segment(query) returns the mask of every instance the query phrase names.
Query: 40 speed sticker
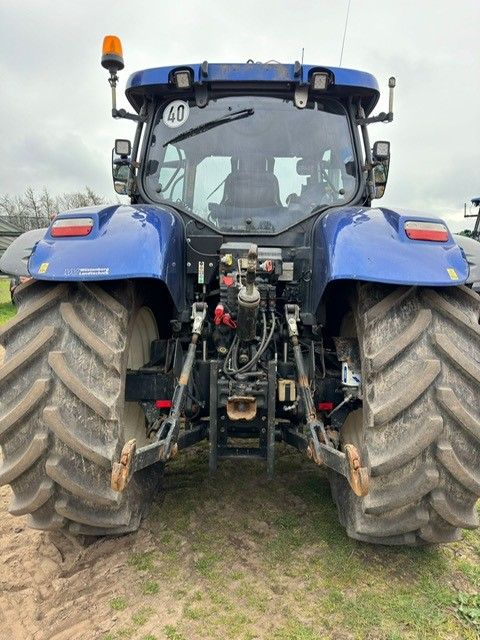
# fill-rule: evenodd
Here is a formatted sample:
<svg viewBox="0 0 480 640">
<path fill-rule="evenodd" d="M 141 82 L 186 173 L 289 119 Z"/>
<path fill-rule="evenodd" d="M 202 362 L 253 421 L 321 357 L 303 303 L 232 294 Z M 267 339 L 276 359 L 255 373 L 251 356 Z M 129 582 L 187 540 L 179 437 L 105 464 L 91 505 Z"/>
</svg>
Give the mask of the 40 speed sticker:
<svg viewBox="0 0 480 640">
<path fill-rule="evenodd" d="M 187 102 L 180 100 L 175 100 L 166 106 L 163 112 L 162 120 L 165 125 L 170 128 L 177 128 L 186 122 L 189 116 L 189 106 Z"/>
</svg>

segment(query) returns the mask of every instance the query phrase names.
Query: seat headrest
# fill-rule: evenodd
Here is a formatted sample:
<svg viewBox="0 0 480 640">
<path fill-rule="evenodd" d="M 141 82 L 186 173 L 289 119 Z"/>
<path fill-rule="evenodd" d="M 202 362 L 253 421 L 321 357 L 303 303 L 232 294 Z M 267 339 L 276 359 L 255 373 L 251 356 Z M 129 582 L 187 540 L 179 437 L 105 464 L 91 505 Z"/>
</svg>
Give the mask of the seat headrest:
<svg viewBox="0 0 480 640">
<path fill-rule="evenodd" d="M 297 175 L 304 175 L 311 176 L 318 172 L 320 161 L 317 159 L 306 158 L 302 158 L 297 161 L 296 167 Z"/>
<path fill-rule="evenodd" d="M 267 157 L 260 155 L 250 155 L 246 156 L 240 156 L 232 159 L 232 171 L 254 174 L 263 173 L 269 170 L 269 165 Z"/>
</svg>

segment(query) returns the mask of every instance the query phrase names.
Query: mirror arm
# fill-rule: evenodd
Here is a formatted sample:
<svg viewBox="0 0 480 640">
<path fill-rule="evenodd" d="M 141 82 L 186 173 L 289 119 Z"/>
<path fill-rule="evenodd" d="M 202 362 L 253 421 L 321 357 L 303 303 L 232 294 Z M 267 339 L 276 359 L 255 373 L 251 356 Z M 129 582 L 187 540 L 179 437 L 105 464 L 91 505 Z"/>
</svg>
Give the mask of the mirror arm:
<svg viewBox="0 0 480 640">
<path fill-rule="evenodd" d="M 376 116 L 370 117 L 362 117 L 356 119 L 356 124 L 361 126 L 370 124 L 374 123 L 383 122 L 388 123 L 393 121 L 393 113 L 391 112 L 388 113 L 382 112 Z"/>
<path fill-rule="evenodd" d="M 125 119 L 132 120 L 138 123 L 144 123 L 145 119 L 139 114 L 133 114 L 128 112 L 124 109 L 120 109 L 112 108 L 112 117 L 116 119 Z"/>
<path fill-rule="evenodd" d="M 381 112 L 376 116 L 368 117 L 370 118 L 365 117 L 365 113 L 356 119 L 356 124 L 361 126 L 370 124 L 374 123 L 383 122 L 388 123 L 393 121 L 393 107 L 394 89 L 396 85 L 396 79 L 392 75 L 389 79 L 388 87 L 389 86 L 389 113 Z"/>
<path fill-rule="evenodd" d="M 139 163 L 137 161 L 137 156 L 141 138 L 144 123 L 146 122 L 147 116 L 147 102 L 145 99 L 140 110 L 137 122 L 138 122 L 132 147 L 132 149 L 129 176 L 126 188 L 127 195 L 132 196 L 135 181 L 136 171 L 139 167 Z"/>
<path fill-rule="evenodd" d="M 372 161 L 373 163 L 371 152 L 367 125 L 365 124 L 360 124 L 365 151 L 365 162 L 364 169 L 367 173 L 367 181 L 368 196 L 371 201 L 375 196 L 375 185 Z M 360 103 L 358 110 L 358 116 L 357 121 L 366 120 L 364 110 Z"/>
</svg>

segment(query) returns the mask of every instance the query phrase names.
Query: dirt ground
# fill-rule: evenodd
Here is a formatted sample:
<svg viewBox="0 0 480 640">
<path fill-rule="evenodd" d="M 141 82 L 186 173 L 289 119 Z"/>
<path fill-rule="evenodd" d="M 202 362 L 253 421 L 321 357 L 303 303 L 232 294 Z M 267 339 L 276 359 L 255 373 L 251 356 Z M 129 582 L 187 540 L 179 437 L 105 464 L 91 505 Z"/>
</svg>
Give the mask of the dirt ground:
<svg viewBox="0 0 480 640">
<path fill-rule="evenodd" d="M 262 463 L 243 461 L 239 463 L 224 462 L 215 478 L 208 475 L 205 446 L 182 455 L 169 469 L 153 509 L 138 533 L 111 540 L 95 539 L 85 546 L 75 539 L 27 529 L 24 518 L 14 518 L 6 513 L 10 490 L 0 489 L 0 536 L 2 560 L 0 564 L 0 638 L 28 640 L 195 640 L 200 639 L 333 640 L 422 638 L 475 639 L 480 631 L 479 601 L 480 573 L 480 535 L 470 532 L 462 542 L 446 547 L 420 550 L 375 547 L 348 540 L 337 521 L 323 472 L 298 454 L 279 447 L 276 480 L 268 481 Z"/>
</svg>

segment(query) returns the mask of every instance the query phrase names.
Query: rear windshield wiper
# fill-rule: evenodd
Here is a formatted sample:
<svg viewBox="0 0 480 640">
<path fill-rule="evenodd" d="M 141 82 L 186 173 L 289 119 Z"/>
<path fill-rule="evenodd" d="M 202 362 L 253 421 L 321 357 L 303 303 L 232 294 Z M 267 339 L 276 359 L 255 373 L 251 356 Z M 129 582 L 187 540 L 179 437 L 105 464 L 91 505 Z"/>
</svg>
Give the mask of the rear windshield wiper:
<svg viewBox="0 0 480 640">
<path fill-rule="evenodd" d="M 169 140 L 163 144 L 163 147 L 180 141 L 204 132 L 226 123 L 248 117 L 252 116 L 254 113 L 254 108 L 249 108 L 226 114 L 216 119 L 212 120 L 190 129 Z"/>
</svg>

